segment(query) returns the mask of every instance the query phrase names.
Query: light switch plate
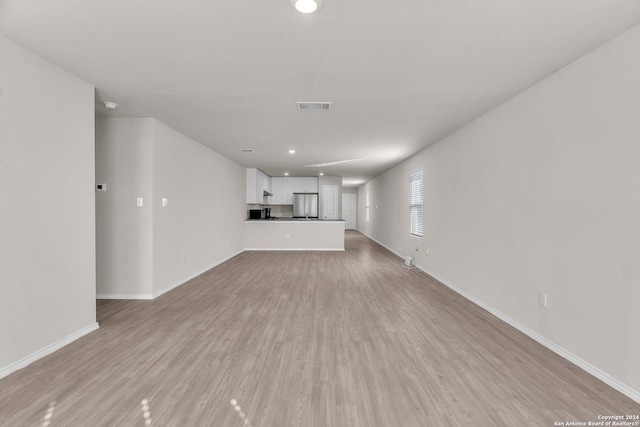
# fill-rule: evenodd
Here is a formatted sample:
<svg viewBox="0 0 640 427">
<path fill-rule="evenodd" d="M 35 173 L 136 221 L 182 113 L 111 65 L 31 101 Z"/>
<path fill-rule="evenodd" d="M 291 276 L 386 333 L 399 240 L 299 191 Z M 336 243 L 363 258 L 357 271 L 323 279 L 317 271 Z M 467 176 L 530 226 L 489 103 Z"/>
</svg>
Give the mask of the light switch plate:
<svg viewBox="0 0 640 427">
<path fill-rule="evenodd" d="M 540 291 L 539 294 L 539 305 L 545 308 L 547 308 L 547 298 L 548 300 L 547 294 L 546 292 Z"/>
<path fill-rule="evenodd" d="M 137 207 L 143 207 L 143 198 L 141 197 L 137 197 L 136 203 Z"/>
</svg>

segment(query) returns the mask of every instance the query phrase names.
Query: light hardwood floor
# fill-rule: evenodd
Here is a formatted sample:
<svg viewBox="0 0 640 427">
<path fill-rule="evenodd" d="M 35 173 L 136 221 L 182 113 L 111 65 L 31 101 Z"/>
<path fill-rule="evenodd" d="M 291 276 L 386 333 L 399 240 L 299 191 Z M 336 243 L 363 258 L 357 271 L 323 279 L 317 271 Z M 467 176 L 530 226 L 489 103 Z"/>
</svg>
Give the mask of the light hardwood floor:
<svg viewBox="0 0 640 427">
<path fill-rule="evenodd" d="M 404 269 L 402 260 L 357 232 L 346 232 L 346 252 L 245 252 L 153 301 L 97 301 L 100 329 L 22 370 L 0 381 L 0 425 L 5 426 L 154 426 L 368 426 L 553 426 L 555 421 L 597 421 L 597 415 L 640 414 L 639 405 L 538 344 L 419 271 Z M 229 403 L 235 398 L 240 411 Z"/>
</svg>

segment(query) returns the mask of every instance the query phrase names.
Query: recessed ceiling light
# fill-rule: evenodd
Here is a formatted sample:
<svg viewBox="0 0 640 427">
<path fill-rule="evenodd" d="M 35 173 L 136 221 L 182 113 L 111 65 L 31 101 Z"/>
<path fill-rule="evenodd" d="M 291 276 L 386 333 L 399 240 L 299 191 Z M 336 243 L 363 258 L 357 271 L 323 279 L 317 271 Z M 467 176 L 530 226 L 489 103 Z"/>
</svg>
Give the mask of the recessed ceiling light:
<svg viewBox="0 0 640 427">
<path fill-rule="evenodd" d="M 291 150 L 290 148 L 289 153 L 292 154 L 296 153 L 296 150 L 292 149 Z"/>
<path fill-rule="evenodd" d="M 289 173 L 287 172 L 284 173 L 285 176 L 289 176 Z"/>
<path fill-rule="evenodd" d="M 320 172 L 319 175 L 320 176 L 324 176 L 324 173 Z"/>
<path fill-rule="evenodd" d="M 112 110 L 113 110 L 117 109 L 118 105 L 116 103 L 107 101 L 108 102 L 104 102 L 105 109 L 106 108 Z"/>
<path fill-rule="evenodd" d="M 322 0 L 289 0 L 294 9 L 301 13 L 307 14 L 311 14 L 317 12 L 322 6 Z"/>
</svg>

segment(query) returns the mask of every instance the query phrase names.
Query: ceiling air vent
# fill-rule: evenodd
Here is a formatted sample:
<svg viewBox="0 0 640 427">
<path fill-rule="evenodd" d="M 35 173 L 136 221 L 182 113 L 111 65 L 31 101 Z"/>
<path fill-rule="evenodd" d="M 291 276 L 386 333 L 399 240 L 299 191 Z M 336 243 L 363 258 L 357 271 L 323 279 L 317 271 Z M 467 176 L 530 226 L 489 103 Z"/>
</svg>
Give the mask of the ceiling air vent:
<svg viewBox="0 0 640 427">
<path fill-rule="evenodd" d="M 331 109 L 331 102 L 297 102 L 297 109 L 303 111 L 327 111 Z"/>
<path fill-rule="evenodd" d="M 242 147 L 241 152 L 248 153 L 253 153 L 253 149 L 249 148 L 243 148 Z"/>
</svg>

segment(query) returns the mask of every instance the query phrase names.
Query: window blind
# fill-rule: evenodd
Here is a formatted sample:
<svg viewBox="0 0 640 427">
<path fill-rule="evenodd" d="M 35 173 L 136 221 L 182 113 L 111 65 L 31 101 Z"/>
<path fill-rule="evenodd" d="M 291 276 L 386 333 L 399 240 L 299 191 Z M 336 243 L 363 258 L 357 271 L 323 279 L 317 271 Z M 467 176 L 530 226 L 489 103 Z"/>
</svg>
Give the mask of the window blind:
<svg viewBox="0 0 640 427">
<path fill-rule="evenodd" d="M 423 170 L 410 174 L 410 234 L 419 237 L 423 237 Z"/>
</svg>

